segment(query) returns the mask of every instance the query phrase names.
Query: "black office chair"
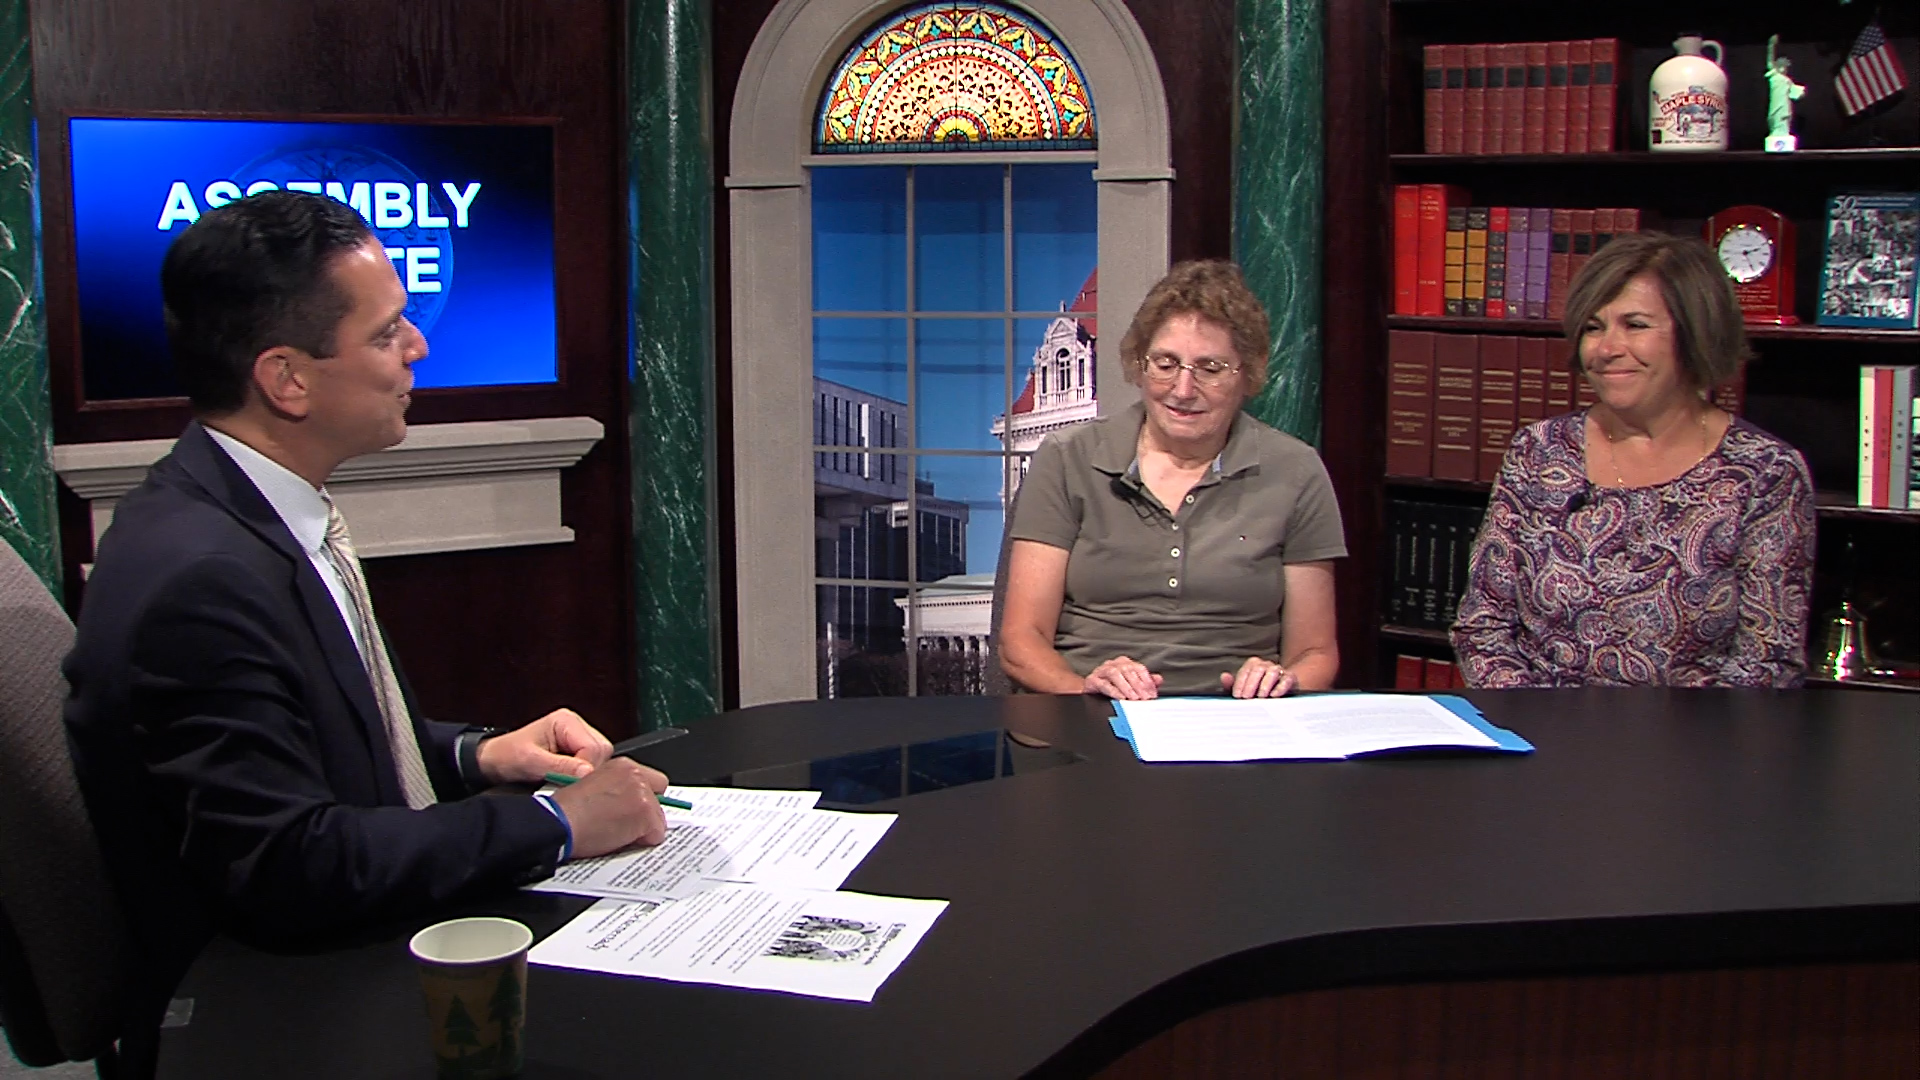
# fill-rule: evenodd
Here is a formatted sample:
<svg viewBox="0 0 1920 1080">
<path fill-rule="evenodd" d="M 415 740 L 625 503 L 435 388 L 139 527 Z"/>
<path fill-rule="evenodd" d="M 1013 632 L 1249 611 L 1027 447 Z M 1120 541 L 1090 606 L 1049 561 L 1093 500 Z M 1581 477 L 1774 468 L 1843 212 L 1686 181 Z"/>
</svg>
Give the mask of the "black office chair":
<svg viewBox="0 0 1920 1080">
<path fill-rule="evenodd" d="M 11 546 L 0 541 L 0 1022 L 15 1056 L 29 1067 L 92 1060 L 103 1080 L 144 1080 L 153 1073 L 158 1042 L 157 1025 L 130 1033 L 128 1004 L 134 999 L 135 971 L 127 926 L 108 880 L 95 834 L 76 781 L 61 715 L 67 689 L 59 665 L 73 643 L 74 629 L 62 609 Z"/>
</svg>

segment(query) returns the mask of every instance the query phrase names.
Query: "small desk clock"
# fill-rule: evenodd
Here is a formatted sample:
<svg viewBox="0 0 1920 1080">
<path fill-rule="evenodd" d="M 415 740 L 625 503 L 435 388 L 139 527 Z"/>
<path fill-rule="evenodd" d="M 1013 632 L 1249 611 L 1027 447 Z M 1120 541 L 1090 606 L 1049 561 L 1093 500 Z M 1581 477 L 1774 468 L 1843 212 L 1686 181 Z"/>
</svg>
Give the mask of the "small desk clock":
<svg viewBox="0 0 1920 1080">
<path fill-rule="evenodd" d="M 1707 220 L 1706 238 L 1732 282 L 1744 321 L 1755 324 L 1794 325 L 1799 321 L 1793 313 L 1795 244 L 1793 221 L 1771 210 L 1751 204 L 1724 209 Z"/>
</svg>

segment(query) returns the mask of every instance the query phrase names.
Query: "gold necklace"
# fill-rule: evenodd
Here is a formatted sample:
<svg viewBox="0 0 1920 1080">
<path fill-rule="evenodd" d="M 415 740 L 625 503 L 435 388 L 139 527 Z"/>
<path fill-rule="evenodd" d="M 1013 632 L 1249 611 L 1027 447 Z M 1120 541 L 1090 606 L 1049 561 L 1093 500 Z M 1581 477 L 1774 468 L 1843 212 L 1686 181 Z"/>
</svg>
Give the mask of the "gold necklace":
<svg viewBox="0 0 1920 1080">
<path fill-rule="evenodd" d="M 1609 448 L 1609 460 L 1615 474 L 1617 486 L 1624 489 L 1628 486 L 1621 471 L 1617 453 L 1617 439 L 1607 425 L 1600 423 Z M 1698 414 L 1701 437 L 1701 454 L 1688 469 L 1696 466 L 1710 454 L 1712 449 L 1707 418 L 1711 409 L 1707 409 Z"/>
</svg>

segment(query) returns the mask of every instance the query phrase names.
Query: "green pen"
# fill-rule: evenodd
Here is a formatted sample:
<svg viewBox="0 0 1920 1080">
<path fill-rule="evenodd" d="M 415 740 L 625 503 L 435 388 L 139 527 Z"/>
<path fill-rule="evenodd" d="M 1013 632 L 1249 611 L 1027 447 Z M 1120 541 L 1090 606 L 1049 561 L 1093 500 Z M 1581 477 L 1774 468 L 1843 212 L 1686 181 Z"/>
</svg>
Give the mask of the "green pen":
<svg viewBox="0 0 1920 1080">
<path fill-rule="evenodd" d="M 547 782 L 563 787 L 574 783 L 581 778 L 570 775 L 553 772 L 549 772 L 544 775 Z M 689 802 L 660 793 L 655 799 L 662 805 L 690 811 L 693 807 Z"/>
</svg>

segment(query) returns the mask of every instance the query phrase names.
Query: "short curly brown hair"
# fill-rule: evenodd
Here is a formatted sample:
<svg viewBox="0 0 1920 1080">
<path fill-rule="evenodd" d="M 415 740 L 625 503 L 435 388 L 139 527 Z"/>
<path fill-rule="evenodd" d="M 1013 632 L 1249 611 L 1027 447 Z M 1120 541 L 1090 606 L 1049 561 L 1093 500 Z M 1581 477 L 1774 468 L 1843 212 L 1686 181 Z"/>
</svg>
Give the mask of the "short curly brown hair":
<svg viewBox="0 0 1920 1080">
<path fill-rule="evenodd" d="M 1136 312 L 1119 346 L 1126 380 L 1135 385 L 1142 384 L 1145 354 L 1151 342 L 1171 317 L 1191 314 L 1217 324 L 1228 330 L 1239 365 L 1246 395 L 1256 394 L 1265 384 L 1270 348 L 1270 320 L 1263 306 L 1248 287 L 1238 266 L 1222 259 L 1178 262 L 1149 292 Z"/>
</svg>

